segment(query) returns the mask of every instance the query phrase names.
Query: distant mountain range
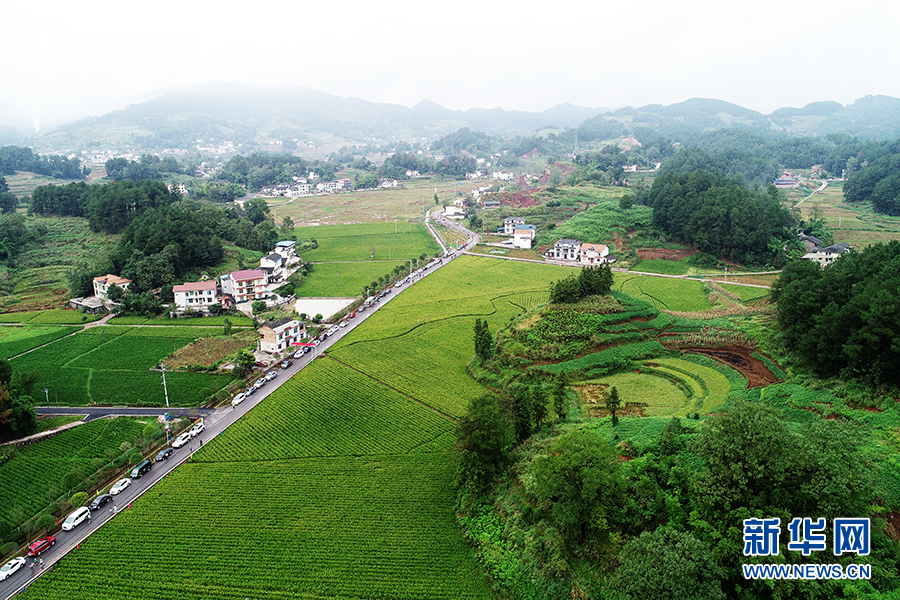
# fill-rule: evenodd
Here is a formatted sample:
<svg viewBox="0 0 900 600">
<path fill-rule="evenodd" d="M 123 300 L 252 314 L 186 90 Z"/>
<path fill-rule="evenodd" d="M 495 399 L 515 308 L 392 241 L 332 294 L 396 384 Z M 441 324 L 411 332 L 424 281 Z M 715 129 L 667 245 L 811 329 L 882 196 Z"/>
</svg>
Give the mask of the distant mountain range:
<svg viewBox="0 0 900 600">
<path fill-rule="evenodd" d="M 767 115 L 725 101 L 699 98 L 667 106 L 652 104 L 637 108 L 586 108 L 564 103 L 542 112 L 507 111 L 499 108 L 489 109 L 450 110 L 428 100 L 411 107 L 341 97 L 306 88 L 257 88 L 236 84 L 212 83 L 202 86 L 170 90 L 157 98 L 97 117 L 85 118 L 30 137 L 20 129 L 21 117 L 12 121 L 0 119 L 0 144 L 28 144 L 40 152 L 135 148 L 147 151 L 217 145 L 230 140 L 248 150 L 267 148 L 272 140 L 285 142 L 289 148 L 294 140 L 316 142 L 327 140 L 362 143 L 422 140 L 429 141 L 464 127 L 494 135 L 528 135 L 546 128 L 579 128 L 579 137 L 602 139 L 649 129 L 676 140 L 681 133 L 709 131 L 729 127 L 745 127 L 800 136 L 845 133 L 867 139 L 900 138 L 900 99 L 884 96 L 867 96 L 845 106 L 835 102 L 816 102 L 801 108 L 781 108 Z"/>
</svg>

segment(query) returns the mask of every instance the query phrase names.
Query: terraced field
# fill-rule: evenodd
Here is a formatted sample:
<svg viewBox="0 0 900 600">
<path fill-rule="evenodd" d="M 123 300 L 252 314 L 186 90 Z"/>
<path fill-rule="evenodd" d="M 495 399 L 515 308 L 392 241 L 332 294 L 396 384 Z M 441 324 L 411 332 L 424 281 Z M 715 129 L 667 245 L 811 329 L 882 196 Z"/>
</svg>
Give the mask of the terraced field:
<svg viewBox="0 0 900 600">
<path fill-rule="evenodd" d="M 668 310 L 689 312 L 706 310 L 712 308 L 704 292 L 702 282 L 684 279 L 646 276 L 616 274 L 614 281 L 614 289 L 619 290 L 634 297 L 648 301 L 661 310 Z"/>
</svg>

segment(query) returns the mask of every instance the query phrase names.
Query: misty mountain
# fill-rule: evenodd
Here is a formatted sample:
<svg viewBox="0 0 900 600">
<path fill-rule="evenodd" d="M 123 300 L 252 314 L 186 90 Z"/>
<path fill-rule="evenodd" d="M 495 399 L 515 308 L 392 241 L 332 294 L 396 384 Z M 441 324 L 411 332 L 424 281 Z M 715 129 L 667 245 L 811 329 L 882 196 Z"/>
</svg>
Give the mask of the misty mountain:
<svg viewBox="0 0 900 600">
<path fill-rule="evenodd" d="M 577 128 L 580 140 L 603 140 L 649 131 L 674 140 L 694 138 L 698 135 L 725 129 L 744 128 L 790 136 L 820 136 L 838 132 L 876 141 L 900 137 L 900 99 L 883 96 L 866 96 L 846 106 L 831 101 L 815 102 L 801 108 L 781 108 L 768 115 L 728 102 L 714 99 L 694 98 L 667 106 L 656 104 L 612 110 L 562 104 L 542 112 L 507 111 L 500 108 L 452 110 L 426 99 L 412 108 L 394 104 L 370 102 L 359 98 L 346 98 L 307 88 L 255 88 L 244 85 L 213 82 L 207 85 L 169 90 L 156 97 L 101 116 L 85 118 L 34 136 L 26 141 L 41 152 L 63 152 L 94 148 L 115 149 L 137 148 L 143 151 L 217 145 L 227 141 L 242 145 L 241 152 L 270 148 L 271 140 L 287 142 L 290 148 L 293 141 L 318 143 L 323 139 L 360 143 L 418 139 L 430 141 L 464 127 L 492 135 L 528 135 L 546 127 Z M 17 136 L 24 136 L 22 115 L 10 115 L 9 122 L 0 121 L 0 143 L 17 143 Z"/>
<path fill-rule="evenodd" d="M 217 83 L 169 91 L 154 99 L 97 117 L 85 118 L 34 137 L 31 142 L 35 147 L 50 150 L 137 146 L 148 149 L 194 147 L 200 139 L 207 145 L 230 141 L 249 147 L 273 141 L 311 140 L 314 136 L 325 134 L 349 141 L 363 141 L 422 138 L 430 140 L 465 127 L 495 135 L 527 134 L 546 126 L 575 127 L 586 119 L 609 110 L 605 108 L 586 108 L 563 104 L 543 112 L 506 111 L 502 109 L 470 109 L 466 111 L 450 110 L 430 101 L 424 101 L 412 108 L 386 103 L 375 103 L 356 98 L 345 98 L 306 88 L 254 88 L 249 86 Z"/>
<path fill-rule="evenodd" d="M 884 140 L 900 137 L 900 99 L 883 96 L 866 96 L 846 106 L 831 101 L 815 102 L 801 108 L 781 108 L 768 115 L 720 100 L 697 98 L 666 106 L 651 104 L 636 108 L 624 108 L 587 119 L 578 132 L 592 139 L 607 139 L 632 133 L 643 128 L 674 139 L 699 132 L 742 127 L 781 132 L 793 136 L 821 136 L 833 133 L 844 133 L 872 140 Z"/>
</svg>

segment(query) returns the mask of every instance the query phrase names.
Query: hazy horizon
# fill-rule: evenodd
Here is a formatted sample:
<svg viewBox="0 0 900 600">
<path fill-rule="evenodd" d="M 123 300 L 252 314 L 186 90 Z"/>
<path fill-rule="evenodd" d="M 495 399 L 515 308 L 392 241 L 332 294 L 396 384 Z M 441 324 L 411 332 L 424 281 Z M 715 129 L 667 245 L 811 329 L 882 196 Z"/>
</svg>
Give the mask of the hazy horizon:
<svg viewBox="0 0 900 600">
<path fill-rule="evenodd" d="M 833 2 L 778 3 L 766 0 L 751 7 L 714 4 L 705 0 L 674 4 L 653 0 L 640 6 L 518 3 L 483 4 L 465 0 L 443 11 L 397 0 L 376 5 L 355 0 L 334 7 L 261 0 L 249 12 L 164 0 L 146 8 L 101 0 L 89 8 L 53 0 L 43 4 L 17 3 L 6 10 L 9 25 L 0 46 L 10 61 L 0 92 L 0 102 L 21 108 L 21 117 L 40 124 L 104 113 L 151 97 L 156 91 L 223 81 L 260 87 L 299 86 L 340 96 L 410 106 L 428 99 L 450 109 L 493 108 L 539 112 L 563 103 L 593 108 L 672 104 L 696 97 L 724 100 L 766 114 L 783 107 L 801 107 L 815 101 L 836 101 L 845 105 L 870 94 L 900 97 L 900 80 L 888 76 L 900 56 L 889 32 L 900 7 L 864 1 L 851 7 Z"/>
</svg>

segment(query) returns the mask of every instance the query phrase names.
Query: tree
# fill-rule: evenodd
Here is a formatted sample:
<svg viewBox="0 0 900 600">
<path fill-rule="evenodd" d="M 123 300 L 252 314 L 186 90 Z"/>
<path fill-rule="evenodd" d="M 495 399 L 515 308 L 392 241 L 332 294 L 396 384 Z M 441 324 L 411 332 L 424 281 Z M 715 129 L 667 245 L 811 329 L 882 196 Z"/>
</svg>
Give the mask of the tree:
<svg viewBox="0 0 900 600">
<path fill-rule="evenodd" d="M 605 401 L 606 403 L 606 407 L 611 413 L 613 427 L 617 426 L 618 422 L 618 418 L 615 412 L 619 409 L 621 402 L 618 391 L 616 386 L 613 386 Z"/>
<path fill-rule="evenodd" d="M 247 349 L 241 349 L 239 352 L 234 362 L 236 368 L 241 370 L 244 373 L 248 372 L 256 365 L 256 359 L 253 353 Z"/>
<path fill-rule="evenodd" d="M 508 427 L 504 424 L 497 400 L 493 395 L 487 394 L 471 400 L 466 411 L 457 424 L 455 431 L 454 460 L 457 472 L 457 483 L 462 488 L 468 488 L 476 492 L 485 488 L 504 469 L 507 459 L 507 454 L 512 444 L 513 439 Z"/>
<path fill-rule="evenodd" d="M 232 323 L 230 319 L 226 318 L 224 321 L 223 331 L 223 335 L 230 336 L 232 332 Z M 217 304 L 213 306 L 218 306 L 221 308 L 225 308 Z"/>
<path fill-rule="evenodd" d="M 547 453 L 535 458 L 532 478 L 529 484 L 536 501 L 536 510 L 551 521 L 570 539 L 582 542 L 590 537 L 602 539 L 606 537 L 610 529 L 610 523 L 619 511 L 624 483 L 618 469 L 617 458 L 611 445 L 598 434 L 590 430 L 576 430 L 559 437 L 552 442 Z"/>
<path fill-rule="evenodd" d="M 483 361 L 488 360 L 494 356 L 494 350 L 493 339 L 490 333 L 487 321 L 476 317 L 474 329 L 474 334 L 475 354 Z"/>
<path fill-rule="evenodd" d="M 253 314 L 257 314 L 264 311 L 266 309 L 266 305 L 265 301 L 261 300 L 257 300 L 251 303 Z"/>
<path fill-rule="evenodd" d="M 565 374 L 559 374 L 554 381 L 553 391 L 554 409 L 560 419 L 565 418 L 568 413 L 567 381 Z"/>
<path fill-rule="evenodd" d="M 619 554 L 619 566 L 611 587 L 635 598 L 650 600 L 669 600 L 675 598 L 690 600 L 724 600 L 725 596 L 721 588 L 719 574 L 713 553 L 708 546 L 688 533 L 679 531 L 666 526 L 651 532 L 646 532 L 628 542 Z"/>
<path fill-rule="evenodd" d="M 247 217 L 255 226 L 265 221 L 270 211 L 269 207 L 265 200 L 257 197 L 248 202 L 245 208 Z"/>
<path fill-rule="evenodd" d="M 541 383 L 538 383 L 530 388 L 531 398 L 531 402 L 534 418 L 535 426 L 539 427 L 545 419 L 548 413 L 547 396 Z"/>
<path fill-rule="evenodd" d="M 507 391 L 510 396 L 515 419 L 515 432 L 518 441 L 523 441 L 531 435 L 534 427 L 534 407 L 532 403 L 532 395 L 530 389 L 526 386 L 520 383 L 513 383 L 508 387 Z"/>
<path fill-rule="evenodd" d="M 108 299 L 114 302 L 119 302 L 122 298 L 125 293 L 122 287 L 115 285 L 111 285 L 107 293 Z"/>
</svg>

